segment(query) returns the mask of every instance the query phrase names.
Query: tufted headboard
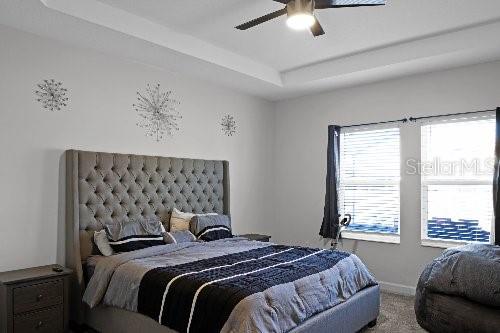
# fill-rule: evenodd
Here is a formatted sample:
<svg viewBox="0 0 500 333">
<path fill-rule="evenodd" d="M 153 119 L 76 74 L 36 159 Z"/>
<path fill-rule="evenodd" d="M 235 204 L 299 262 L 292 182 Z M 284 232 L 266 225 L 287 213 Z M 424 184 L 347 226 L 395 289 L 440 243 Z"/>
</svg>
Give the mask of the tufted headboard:
<svg viewBox="0 0 500 333">
<path fill-rule="evenodd" d="M 174 207 L 186 212 L 201 213 L 213 212 L 223 214 L 229 214 L 229 173 L 227 161 L 217 161 L 109 153 L 68 150 L 66 154 L 66 221 L 67 225 L 66 246 L 66 264 L 75 271 L 74 296 L 80 299 L 84 289 L 84 284 L 82 264 L 94 252 L 92 238 L 93 232 L 102 229 L 104 225 L 130 221 L 145 216 L 158 215 L 166 225 Z"/>
</svg>

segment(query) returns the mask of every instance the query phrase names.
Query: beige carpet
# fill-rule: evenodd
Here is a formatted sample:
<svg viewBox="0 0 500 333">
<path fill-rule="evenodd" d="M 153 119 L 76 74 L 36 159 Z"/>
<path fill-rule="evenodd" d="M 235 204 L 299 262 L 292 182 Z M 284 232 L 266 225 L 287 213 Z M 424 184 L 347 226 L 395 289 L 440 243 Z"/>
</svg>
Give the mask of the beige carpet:
<svg viewBox="0 0 500 333">
<path fill-rule="evenodd" d="M 381 295 L 381 309 L 377 324 L 374 328 L 367 328 L 361 332 L 366 333 L 370 333 L 374 332 L 385 333 L 427 332 L 419 326 L 416 320 L 414 309 L 414 297 L 403 296 L 382 292 Z"/>
</svg>

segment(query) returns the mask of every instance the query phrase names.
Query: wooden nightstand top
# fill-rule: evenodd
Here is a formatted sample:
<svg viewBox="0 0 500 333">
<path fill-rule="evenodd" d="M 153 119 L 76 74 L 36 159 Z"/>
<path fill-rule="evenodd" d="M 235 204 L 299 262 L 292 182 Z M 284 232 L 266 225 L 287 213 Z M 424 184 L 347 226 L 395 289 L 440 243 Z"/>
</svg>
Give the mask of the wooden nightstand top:
<svg viewBox="0 0 500 333">
<path fill-rule="evenodd" d="M 265 242 L 269 242 L 271 237 L 270 235 L 254 234 L 242 234 L 244 235 L 239 235 L 239 237 L 243 237 L 248 239 L 251 240 L 261 241 Z"/>
<path fill-rule="evenodd" d="M 43 266 L 30 268 L 11 271 L 5 272 L 0 273 L 0 283 L 5 285 L 21 283 L 60 276 L 64 276 L 72 273 L 72 269 L 65 268 L 58 265 L 49 265 Z M 60 267 L 64 270 L 61 272 L 56 272 L 51 269 L 54 267 Z"/>
</svg>

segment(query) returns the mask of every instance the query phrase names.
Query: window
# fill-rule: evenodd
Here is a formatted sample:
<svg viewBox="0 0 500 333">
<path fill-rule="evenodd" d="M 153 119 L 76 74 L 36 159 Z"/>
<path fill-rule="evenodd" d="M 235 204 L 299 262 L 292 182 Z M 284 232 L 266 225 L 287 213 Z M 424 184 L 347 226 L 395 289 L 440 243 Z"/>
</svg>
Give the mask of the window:
<svg viewBox="0 0 500 333">
<path fill-rule="evenodd" d="M 443 119 L 426 124 L 421 127 L 421 141 L 422 145 L 421 168 L 422 236 L 423 244 L 437 242 L 470 242 L 489 243 L 492 230 L 493 211 L 492 186 L 494 159 L 495 133 L 495 119 L 491 116 L 466 119 Z"/>
<path fill-rule="evenodd" d="M 341 132 L 340 143 L 340 174 L 339 209 L 341 214 L 352 214 L 352 220 L 348 231 L 355 232 L 358 236 L 346 237 L 370 240 L 384 240 L 366 236 L 382 235 L 399 236 L 400 210 L 400 128 L 375 128 L 355 131 Z M 366 235 L 362 237 L 357 233 Z"/>
</svg>

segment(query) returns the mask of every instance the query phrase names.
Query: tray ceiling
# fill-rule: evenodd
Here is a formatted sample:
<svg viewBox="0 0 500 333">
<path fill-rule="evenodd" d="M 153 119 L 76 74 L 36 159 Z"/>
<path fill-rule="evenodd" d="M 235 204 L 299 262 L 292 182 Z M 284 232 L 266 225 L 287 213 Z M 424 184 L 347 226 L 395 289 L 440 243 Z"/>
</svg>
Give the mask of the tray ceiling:
<svg viewBox="0 0 500 333">
<path fill-rule="evenodd" d="M 100 1 L 154 21 L 177 31 L 182 32 L 263 63 L 280 71 L 284 71 L 322 61 L 389 45 L 462 28 L 500 18 L 500 1 L 496 0 L 387 0 L 387 6 L 377 7 L 318 10 L 316 13 L 327 34 L 319 38 L 313 38 L 308 31 L 295 32 L 285 25 L 286 17 L 281 17 L 246 31 L 238 31 L 232 27 L 257 17 L 282 8 L 283 4 L 270 0 L 212 0 L 208 1 L 192 0 L 171 0 L 167 1 L 153 0 L 100 0 Z"/>
<path fill-rule="evenodd" d="M 0 0 L 0 23 L 61 41 L 121 56 L 169 70 L 181 72 L 271 100 L 278 100 L 326 90 L 412 74 L 455 67 L 500 59 L 500 45 L 497 37 L 500 33 L 500 0 L 387 0 L 387 5 L 380 7 L 319 10 L 317 14 L 326 32 L 324 36 L 313 38 L 309 32 L 295 32 L 286 27 L 284 16 L 246 31 L 235 30 L 234 26 L 282 7 L 280 3 L 269 0 L 167 0 Z"/>
</svg>

